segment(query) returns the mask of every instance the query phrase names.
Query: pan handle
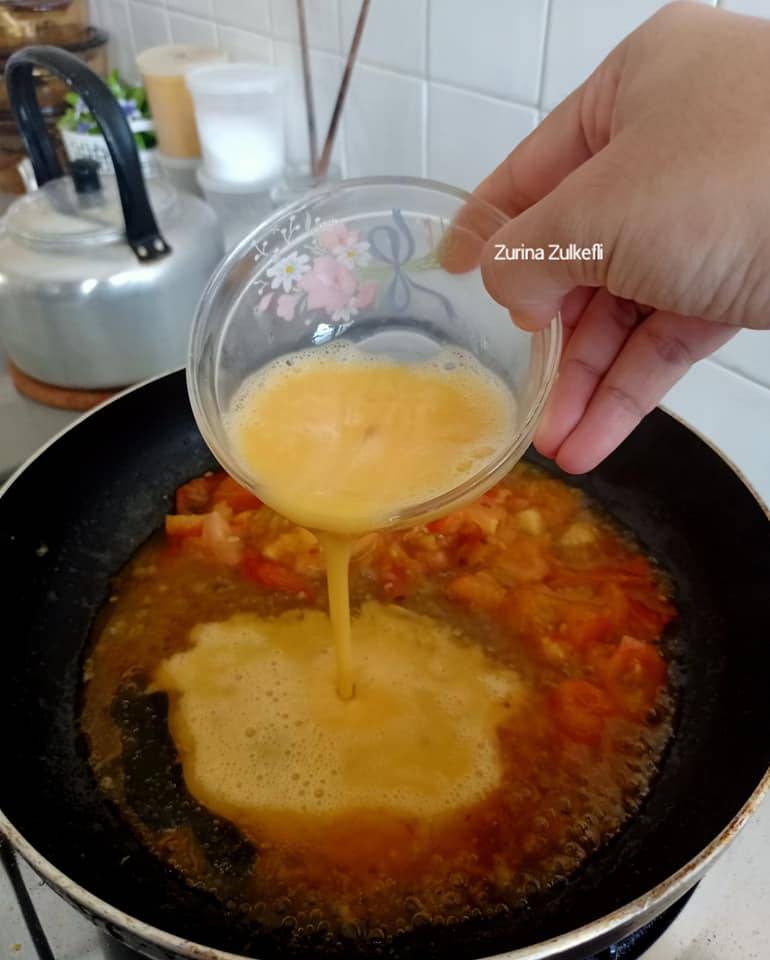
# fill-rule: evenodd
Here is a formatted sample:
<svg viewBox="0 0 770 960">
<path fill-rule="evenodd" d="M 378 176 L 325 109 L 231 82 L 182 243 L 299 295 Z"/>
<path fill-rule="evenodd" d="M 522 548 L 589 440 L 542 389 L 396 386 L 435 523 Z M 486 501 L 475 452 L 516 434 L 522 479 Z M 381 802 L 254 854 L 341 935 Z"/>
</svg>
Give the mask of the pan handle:
<svg viewBox="0 0 770 960">
<path fill-rule="evenodd" d="M 50 46 L 30 46 L 12 55 L 6 64 L 5 79 L 11 108 L 40 186 L 64 174 L 47 130 L 37 99 L 33 70 L 37 66 L 57 75 L 83 99 L 100 128 L 111 154 L 120 195 L 128 243 L 140 261 L 149 262 L 167 255 L 171 249 L 161 234 L 150 205 L 132 132 L 118 103 L 102 79 L 76 57 L 64 50 Z"/>
</svg>

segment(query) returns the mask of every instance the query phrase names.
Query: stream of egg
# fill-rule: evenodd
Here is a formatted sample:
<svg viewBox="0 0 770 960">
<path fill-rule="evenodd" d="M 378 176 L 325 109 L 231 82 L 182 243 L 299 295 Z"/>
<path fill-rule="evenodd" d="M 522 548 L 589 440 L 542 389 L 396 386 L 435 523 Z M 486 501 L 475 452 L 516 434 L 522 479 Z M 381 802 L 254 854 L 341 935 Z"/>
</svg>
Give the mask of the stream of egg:
<svg viewBox="0 0 770 960">
<path fill-rule="evenodd" d="M 412 508 L 455 490 L 493 461 L 509 442 L 515 427 L 516 403 L 505 383 L 465 350 L 443 347 L 427 360 L 408 362 L 367 352 L 347 342 L 336 342 L 279 357 L 247 379 L 234 399 L 226 425 L 236 457 L 266 503 L 289 520 L 318 534 L 326 561 L 330 613 L 337 665 L 337 692 L 344 701 L 353 697 L 355 688 L 351 642 L 348 570 L 352 546 L 359 536 L 384 528 Z"/>
</svg>

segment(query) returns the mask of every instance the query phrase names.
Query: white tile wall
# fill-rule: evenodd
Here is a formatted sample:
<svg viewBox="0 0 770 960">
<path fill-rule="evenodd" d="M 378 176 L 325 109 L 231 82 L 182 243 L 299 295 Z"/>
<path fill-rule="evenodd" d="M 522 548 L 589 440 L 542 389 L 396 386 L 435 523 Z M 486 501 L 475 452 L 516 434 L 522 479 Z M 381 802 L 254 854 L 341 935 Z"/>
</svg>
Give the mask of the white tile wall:
<svg viewBox="0 0 770 960">
<path fill-rule="evenodd" d="M 348 176 L 397 172 L 430 176 L 472 189 L 561 99 L 580 83 L 623 36 L 665 4 L 665 0 L 373 0 L 333 159 Z M 250 59 L 282 65 L 289 71 L 289 152 L 294 161 L 308 158 L 297 37 L 296 0 L 91 0 L 93 20 L 111 33 L 110 55 L 114 64 L 129 77 L 135 77 L 134 54 L 145 47 L 170 41 L 219 44 L 234 59 Z M 325 133 L 361 0 L 305 0 L 319 131 Z M 716 355 L 717 363 L 770 388 L 770 334 L 743 332 Z M 770 18 L 770 0 L 699 0 L 736 11 Z"/>
<path fill-rule="evenodd" d="M 288 78 L 287 101 L 287 147 L 290 160 L 297 163 L 306 161 L 308 156 L 306 116 L 304 110 L 304 96 L 302 83 L 300 54 L 297 45 L 277 39 L 274 43 L 274 62 L 285 69 Z M 313 79 L 314 99 L 319 140 L 324 136 L 329 124 L 336 95 L 343 71 L 343 62 L 339 55 L 314 50 L 311 54 L 311 71 Z M 332 161 L 344 168 L 344 153 L 347 128 L 339 132 L 332 155 Z"/>
<path fill-rule="evenodd" d="M 423 92 L 424 82 L 417 78 L 385 70 L 361 63 L 352 78 L 346 110 L 345 131 L 348 176 L 395 174 L 419 176 L 423 173 L 424 157 Z"/>
<path fill-rule="evenodd" d="M 214 22 L 182 14 L 171 10 L 168 16 L 172 42 L 182 44 L 191 44 L 201 46 L 217 46 L 218 42 L 217 28 Z"/>
<path fill-rule="evenodd" d="M 438 0 L 431 5 L 429 23 L 430 74 L 432 78 L 457 86 L 470 88 L 488 94 L 529 104 L 537 104 L 547 6 L 546 0 L 472 0 Z M 572 0 L 573 9 L 581 7 Z"/>
<path fill-rule="evenodd" d="M 504 159 L 513 144 L 524 138 L 538 123 L 537 113 L 534 108 L 476 94 L 459 88 L 431 82 L 428 91 L 428 156 L 427 173 L 430 177 L 470 189 Z"/>
<path fill-rule="evenodd" d="M 151 46 L 171 42 L 171 34 L 169 20 L 165 10 L 156 5 L 150 5 L 146 3 L 132 2 L 130 6 L 130 16 L 134 45 L 137 52 Z M 137 76 L 135 65 L 132 61 L 130 73 L 135 77 Z M 126 73 L 125 69 L 121 69 L 122 73 Z"/>
<path fill-rule="evenodd" d="M 339 12 L 337 0 L 305 0 L 305 16 L 308 35 L 313 45 L 317 49 L 335 53 L 340 50 L 340 29 Z M 298 28 L 296 0 L 270 0 L 270 13 L 272 20 L 272 32 L 275 37 L 298 43 Z"/>
<path fill-rule="evenodd" d="M 363 61 L 376 65 L 423 76 L 426 70 L 427 28 L 427 0 L 372 0 L 360 48 L 360 55 Z M 355 29 L 361 5 L 360 0 L 340 0 L 340 21 L 343 50 L 348 50 Z"/>
</svg>

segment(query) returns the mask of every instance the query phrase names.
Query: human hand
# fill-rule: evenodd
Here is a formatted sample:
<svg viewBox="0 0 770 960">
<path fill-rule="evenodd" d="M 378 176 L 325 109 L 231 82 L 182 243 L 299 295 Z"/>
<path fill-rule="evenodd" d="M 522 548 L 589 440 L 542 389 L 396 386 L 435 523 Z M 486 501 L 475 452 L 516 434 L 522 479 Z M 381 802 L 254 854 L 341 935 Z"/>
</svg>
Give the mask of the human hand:
<svg viewBox="0 0 770 960">
<path fill-rule="evenodd" d="M 514 321 L 526 329 L 539 330 L 560 310 L 566 338 L 558 378 L 534 441 L 537 448 L 570 473 L 588 471 L 613 450 L 693 363 L 715 351 L 741 327 L 770 327 L 770 190 L 765 183 L 770 147 L 770 23 L 693 4 L 678 3 L 663 9 L 634 32 L 477 188 L 476 194 L 514 218 L 485 244 L 481 262 L 484 281 L 491 295 L 510 310 Z M 604 245 L 602 260 L 547 260 L 550 244 Z M 498 246 L 545 248 L 545 261 L 510 261 L 493 259 Z"/>
</svg>

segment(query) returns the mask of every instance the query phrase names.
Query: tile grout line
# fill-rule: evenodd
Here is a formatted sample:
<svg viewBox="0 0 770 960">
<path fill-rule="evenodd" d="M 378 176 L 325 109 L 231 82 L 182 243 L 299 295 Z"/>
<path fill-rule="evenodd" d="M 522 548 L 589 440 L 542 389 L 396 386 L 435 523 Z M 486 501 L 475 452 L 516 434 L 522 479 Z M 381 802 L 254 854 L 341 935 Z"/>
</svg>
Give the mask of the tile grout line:
<svg viewBox="0 0 770 960">
<path fill-rule="evenodd" d="M 540 119 L 540 115 L 544 112 L 543 95 L 545 87 L 546 65 L 547 55 L 553 9 L 553 0 L 546 0 L 545 21 L 542 37 L 541 54 L 541 60 L 537 88 L 537 99 L 538 123 Z"/>
<path fill-rule="evenodd" d="M 431 0 L 425 0 L 424 29 L 424 71 L 421 94 L 422 98 L 422 155 L 421 160 L 423 177 L 427 178 L 429 174 L 429 139 L 430 95 L 429 89 L 430 79 L 430 22 Z"/>
<path fill-rule="evenodd" d="M 136 49 L 136 41 L 133 22 L 132 11 L 132 5 L 130 0 L 125 0 L 125 8 L 129 37 L 128 37 L 130 49 L 132 53 L 132 60 L 136 66 L 137 53 L 141 52 Z M 138 75 L 138 66 L 137 68 L 137 77 Z M 165 4 L 163 9 L 165 10 Z"/>
<path fill-rule="evenodd" d="M 215 11 L 214 0 L 208 0 L 209 18 L 210 22 L 213 24 L 215 41 L 216 46 L 221 52 L 220 24 L 216 18 Z M 268 11 L 269 9 L 269 3 L 268 5 Z"/>
<path fill-rule="evenodd" d="M 350 162 L 348 145 L 349 137 L 348 125 L 349 111 L 343 110 L 338 135 L 338 144 L 340 160 L 340 174 L 344 178 L 349 176 Z M 343 25 L 342 0 L 337 0 L 336 6 L 338 58 L 344 71 L 345 54 L 343 47 L 344 32 Z M 351 88 L 355 76 L 355 72 L 351 79 Z M 325 132 L 320 136 L 325 136 Z"/>
</svg>

